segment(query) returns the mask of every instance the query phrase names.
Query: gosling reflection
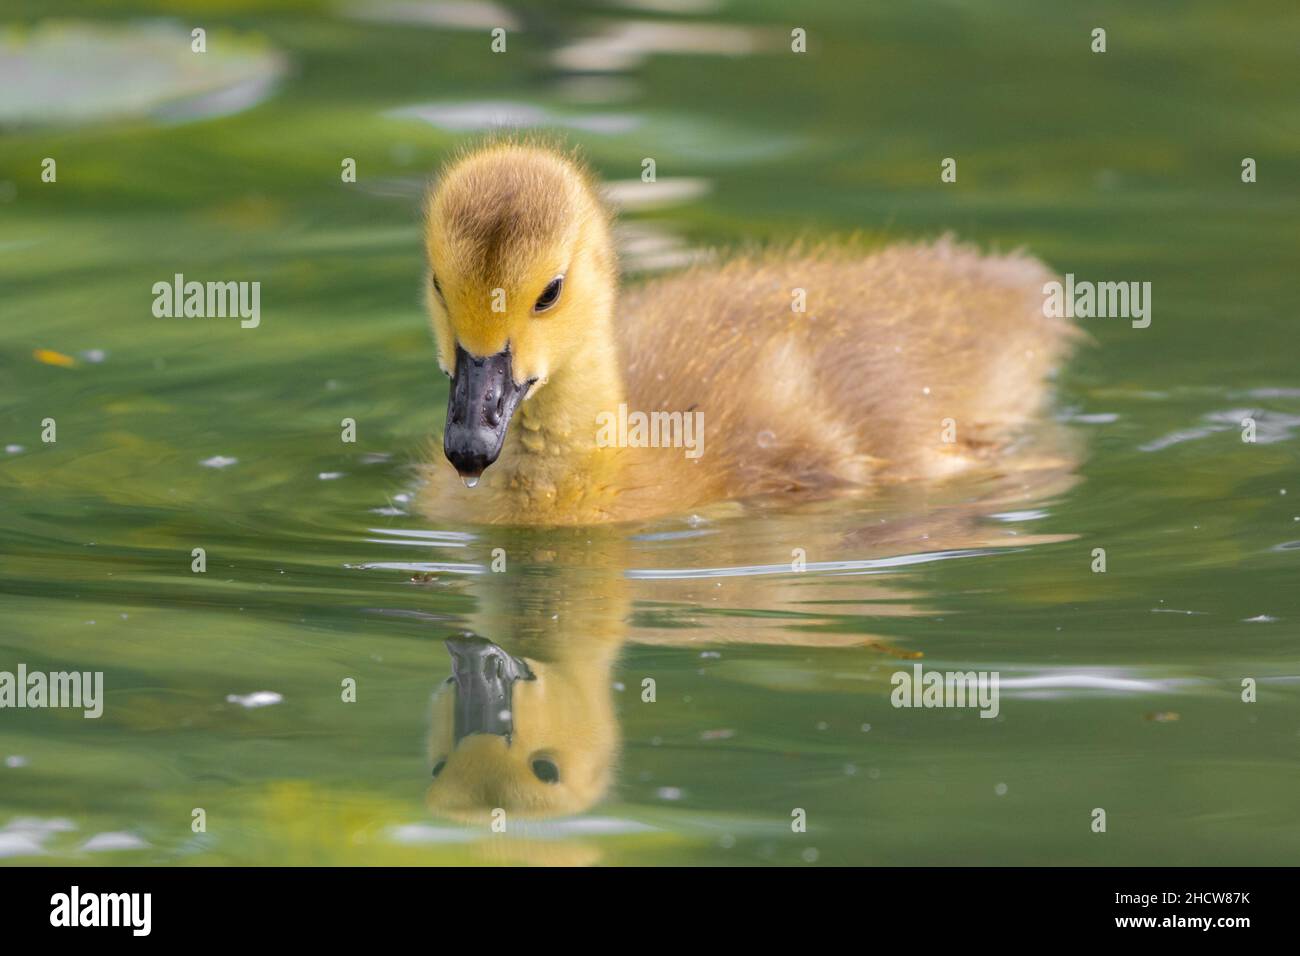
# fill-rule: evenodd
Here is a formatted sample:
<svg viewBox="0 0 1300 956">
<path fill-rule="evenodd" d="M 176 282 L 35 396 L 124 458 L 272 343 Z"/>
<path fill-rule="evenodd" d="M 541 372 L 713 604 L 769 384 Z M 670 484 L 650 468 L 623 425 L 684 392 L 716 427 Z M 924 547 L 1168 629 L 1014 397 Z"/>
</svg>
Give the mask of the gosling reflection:
<svg viewBox="0 0 1300 956">
<path fill-rule="evenodd" d="M 610 687 L 612 655 L 601 653 L 598 642 L 579 640 L 559 642 L 545 648 L 534 642 L 532 656 L 511 653 L 499 645 L 470 633 L 446 641 L 453 672 L 434 695 L 429 746 L 432 774 L 426 803 L 433 814 L 467 823 L 488 823 L 494 810 L 503 810 L 508 818 L 539 818 L 578 814 L 596 804 L 610 788 L 618 746 L 618 733 Z"/>
<path fill-rule="evenodd" d="M 491 823 L 499 810 L 507 820 L 576 816 L 594 807 L 611 791 L 618 769 L 622 735 L 612 685 L 617 657 L 625 644 L 680 648 L 732 645 L 844 649 L 863 654 L 865 662 L 923 657 L 924 642 L 900 647 L 897 638 L 863 632 L 864 618 L 892 631 L 890 620 L 934 613 L 943 596 L 916 590 L 908 572 L 845 575 L 833 562 L 930 552 L 1030 547 L 1070 539 L 1068 534 L 1038 534 L 989 519 L 990 514 L 1034 507 L 1066 491 L 1075 481 L 1068 455 L 1013 470 L 981 485 L 948 491 L 948 500 L 893 501 L 894 508 L 865 508 L 846 522 L 844 508 L 812 507 L 786 513 L 711 519 L 705 533 L 636 536 L 625 529 L 523 531 L 477 540 L 466 557 L 488 567 L 492 548 L 506 542 L 511 559 L 507 573 L 476 575 L 461 584 L 476 600 L 468 633 L 446 640 L 452 671 L 433 696 L 428 756 L 433 773 L 426 805 L 436 817 L 474 824 Z M 729 575 L 727 568 L 774 565 L 788 557 L 793 545 L 816 557 L 828 571 Z M 510 840 L 488 839 L 495 853 L 516 842 L 542 853 L 538 832 L 509 828 Z M 873 669 L 861 689 L 888 696 L 888 667 Z M 704 572 L 660 575 L 646 571 L 667 564 Z"/>
</svg>

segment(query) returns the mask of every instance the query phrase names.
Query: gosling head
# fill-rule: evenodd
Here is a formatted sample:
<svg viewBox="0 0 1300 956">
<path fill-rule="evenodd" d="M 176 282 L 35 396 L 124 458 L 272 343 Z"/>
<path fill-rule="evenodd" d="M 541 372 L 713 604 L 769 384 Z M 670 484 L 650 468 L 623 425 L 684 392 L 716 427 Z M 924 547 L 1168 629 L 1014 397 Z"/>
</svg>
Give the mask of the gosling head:
<svg viewBox="0 0 1300 956">
<path fill-rule="evenodd" d="M 604 333 L 612 315 L 616 273 L 608 216 L 585 169 L 562 153 L 544 146 L 507 142 L 476 149 L 449 163 L 426 198 L 426 247 L 430 272 L 427 296 L 441 367 L 452 379 L 444 438 L 444 453 L 469 485 L 498 458 L 515 408 L 538 391 L 577 354 Z"/>
</svg>

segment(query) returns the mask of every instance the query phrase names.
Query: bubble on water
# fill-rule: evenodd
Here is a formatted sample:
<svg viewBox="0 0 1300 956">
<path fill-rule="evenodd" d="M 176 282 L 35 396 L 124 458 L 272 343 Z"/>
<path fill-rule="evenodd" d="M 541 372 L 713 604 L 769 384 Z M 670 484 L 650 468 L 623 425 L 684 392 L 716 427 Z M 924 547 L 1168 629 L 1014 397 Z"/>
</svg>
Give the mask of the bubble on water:
<svg viewBox="0 0 1300 956">
<path fill-rule="evenodd" d="M 5 758 L 5 766 L 11 769 L 15 769 L 27 766 L 29 761 L 26 757 L 19 755 L 10 755 Z"/>
<path fill-rule="evenodd" d="M 803 850 L 800 857 L 807 863 L 813 863 L 817 861 L 819 857 L 819 851 L 815 848 L 810 847 Z"/>
<path fill-rule="evenodd" d="M 1008 791 L 1008 786 L 1004 783 L 999 782 L 994 789 L 997 796 L 1004 796 Z"/>
<path fill-rule="evenodd" d="M 345 476 L 346 473 L 340 472 L 322 472 L 318 474 L 318 479 L 323 481 L 336 480 Z"/>
<path fill-rule="evenodd" d="M 237 458 L 221 455 L 217 455 L 200 461 L 200 464 L 205 467 L 220 469 L 228 467 L 237 463 Z"/>
<path fill-rule="evenodd" d="M 5 452 L 8 454 L 18 454 L 24 451 L 24 446 L 17 444 L 9 444 L 5 446 Z"/>
<path fill-rule="evenodd" d="M 655 792 L 656 797 L 663 800 L 672 801 L 678 801 L 684 796 L 684 792 L 681 788 L 668 786 L 670 787 L 660 787 Z"/>
</svg>

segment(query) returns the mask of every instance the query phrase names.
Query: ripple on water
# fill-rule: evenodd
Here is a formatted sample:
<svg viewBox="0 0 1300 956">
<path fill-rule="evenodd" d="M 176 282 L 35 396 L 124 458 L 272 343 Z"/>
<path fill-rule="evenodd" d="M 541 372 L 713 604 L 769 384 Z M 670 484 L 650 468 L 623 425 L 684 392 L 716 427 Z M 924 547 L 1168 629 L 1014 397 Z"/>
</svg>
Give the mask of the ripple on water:
<svg viewBox="0 0 1300 956">
<path fill-rule="evenodd" d="M 886 558 L 817 562 L 807 562 L 803 573 L 820 571 L 840 574 L 866 573 L 956 559 L 1011 553 L 1022 549 L 1014 548 L 986 549 L 962 549 L 891 556 Z M 663 569 L 630 569 L 625 572 L 628 578 L 651 580 L 671 580 L 676 579 L 738 577 L 793 573 L 790 564 L 726 567 Z"/>
<path fill-rule="evenodd" d="M 1182 693 L 1201 682 L 1193 680 L 1173 679 L 1149 679 L 1127 676 L 1120 672 L 1105 670 L 1079 670 L 1075 671 L 1053 671 L 1017 677 L 1000 676 L 999 691 L 1012 691 L 1027 697 L 1055 698 L 1082 695 L 1078 692 L 1095 691 L 1125 694 Z"/>
<path fill-rule="evenodd" d="M 593 34 L 575 40 L 552 53 L 552 62 L 562 69 L 580 72 L 621 72 L 639 68 L 651 55 L 681 55 L 685 54 L 735 57 L 751 55 L 765 48 L 775 48 L 780 35 L 773 31 L 765 31 L 743 26 L 701 22 L 682 23 L 654 20 L 629 20 L 605 25 Z"/>
<path fill-rule="evenodd" d="M 1176 430 L 1139 446 L 1139 452 L 1157 452 L 1176 445 L 1201 439 L 1221 432 L 1244 428 L 1244 420 L 1249 419 L 1255 423 L 1255 444 L 1274 444 L 1292 439 L 1300 427 L 1300 416 L 1265 410 L 1235 409 L 1213 412 L 1204 415 L 1200 425 Z"/>
<path fill-rule="evenodd" d="M 81 846 L 81 852 L 108 852 L 128 850 L 138 850 L 151 848 L 151 844 L 132 833 L 124 831 L 99 833 L 94 835 Z"/>
<path fill-rule="evenodd" d="M 229 694 L 225 698 L 227 702 L 236 704 L 247 709 L 254 709 L 277 704 L 283 702 L 283 696 L 277 692 L 269 691 L 259 691 L 244 695 Z"/>
<path fill-rule="evenodd" d="M 655 831 L 656 827 L 635 820 L 596 816 L 586 816 L 545 821 L 536 821 L 516 818 L 510 822 L 510 834 L 520 838 L 558 838 L 584 836 L 633 834 Z M 424 823 L 393 825 L 384 832 L 388 840 L 403 845 L 424 845 L 470 842 L 484 838 L 481 830 L 467 827 L 443 826 Z"/>
<path fill-rule="evenodd" d="M 520 22 L 507 8 L 488 0 L 373 0 L 373 2 L 342 3 L 339 8 L 341 14 L 350 18 L 375 22 L 446 29 L 485 31 L 500 27 L 512 32 L 520 29 Z"/>
<path fill-rule="evenodd" d="M 345 568 L 355 570 L 390 570 L 425 573 L 443 573 L 476 575 L 486 573 L 486 568 L 482 565 L 429 562 L 371 562 L 360 564 L 344 564 Z"/>
<path fill-rule="evenodd" d="M 67 818 L 54 818 L 18 817 L 0 829 L 0 858 L 47 855 L 49 851 L 45 846 L 46 841 L 58 834 L 72 832 L 77 829 L 77 825 Z"/>
<path fill-rule="evenodd" d="M 476 536 L 470 533 L 427 529 L 403 529 L 369 528 L 370 533 L 385 536 L 378 538 L 369 538 L 363 539 L 366 543 L 385 544 L 420 547 L 464 548 L 470 542 L 476 540 Z"/>
<path fill-rule="evenodd" d="M 537 105 L 513 101 L 454 101 L 412 105 L 389 111 L 386 115 L 394 118 L 418 120 L 448 132 L 484 132 L 504 128 L 561 127 L 589 133 L 618 134 L 630 132 L 642 124 L 640 118 L 629 114 L 599 113 L 577 115 L 561 114 Z"/>
</svg>

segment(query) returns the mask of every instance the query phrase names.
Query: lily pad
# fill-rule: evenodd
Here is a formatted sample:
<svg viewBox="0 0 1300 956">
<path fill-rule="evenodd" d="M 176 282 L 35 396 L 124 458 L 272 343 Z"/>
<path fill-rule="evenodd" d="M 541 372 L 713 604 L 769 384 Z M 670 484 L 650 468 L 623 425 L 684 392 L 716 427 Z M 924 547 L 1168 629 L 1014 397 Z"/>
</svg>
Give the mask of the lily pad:
<svg viewBox="0 0 1300 956">
<path fill-rule="evenodd" d="M 244 111 L 267 98 L 286 69 L 287 59 L 259 38 L 211 30 L 205 38 L 206 52 L 193 52 L 190 29 L 174 22 L 153 20 L 121 25 L 95 24 L 79 21 L 47 21 L 32 27 L 11 26 L 0 29 L 0 126 L 73 126 L 126 118 L 150 118 L 169 123 L 194 121 Z"/>
</svg>

